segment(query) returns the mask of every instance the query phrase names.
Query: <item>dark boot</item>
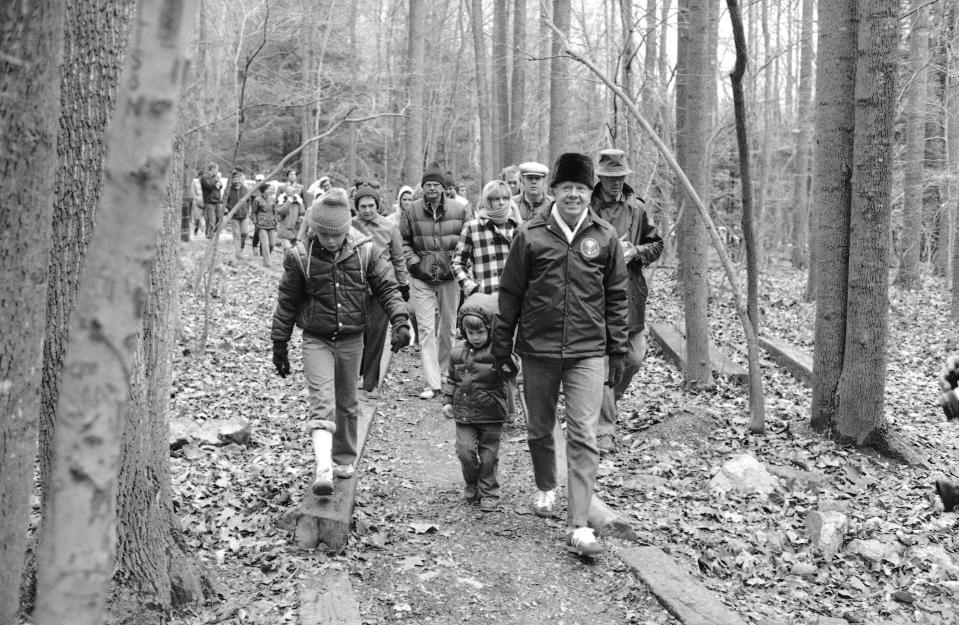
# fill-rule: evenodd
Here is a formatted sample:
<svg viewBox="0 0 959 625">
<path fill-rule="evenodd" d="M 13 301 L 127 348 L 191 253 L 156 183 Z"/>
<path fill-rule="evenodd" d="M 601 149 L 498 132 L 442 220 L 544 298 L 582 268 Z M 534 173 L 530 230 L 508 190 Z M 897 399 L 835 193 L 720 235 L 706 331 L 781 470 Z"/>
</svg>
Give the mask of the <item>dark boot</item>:
<svg viewBox="0 0 959 625">
<path fill-rule="evenodd" d="M 952 512 L 959 503 L 959 485 L 954 484 L 943 480 L 936 480 L 935 485 L 938 494 L 943 503 L 945 512 Z"/>
</svg>

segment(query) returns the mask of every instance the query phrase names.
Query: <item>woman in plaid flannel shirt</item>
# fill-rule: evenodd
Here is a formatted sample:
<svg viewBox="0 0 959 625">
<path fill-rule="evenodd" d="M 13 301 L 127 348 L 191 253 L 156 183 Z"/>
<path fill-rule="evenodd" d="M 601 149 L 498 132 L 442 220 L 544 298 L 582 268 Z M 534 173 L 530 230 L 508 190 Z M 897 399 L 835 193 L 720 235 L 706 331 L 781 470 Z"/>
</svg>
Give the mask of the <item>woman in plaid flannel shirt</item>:
<svg viewBox="0 0 959 625">
<path fill-rule="evenodd" d="M 464 298 L 476 292 L 491 294 L 497 293 L 500 278 L 514 234 L 521 223 L 512 203 L 509 188 L 504 181 L 496 180 L 487 183 L 482 192 L 477 216 L 465 223 L 453 255 L 451 265 L 453 273 L 462 290 Z"/>
</svg>

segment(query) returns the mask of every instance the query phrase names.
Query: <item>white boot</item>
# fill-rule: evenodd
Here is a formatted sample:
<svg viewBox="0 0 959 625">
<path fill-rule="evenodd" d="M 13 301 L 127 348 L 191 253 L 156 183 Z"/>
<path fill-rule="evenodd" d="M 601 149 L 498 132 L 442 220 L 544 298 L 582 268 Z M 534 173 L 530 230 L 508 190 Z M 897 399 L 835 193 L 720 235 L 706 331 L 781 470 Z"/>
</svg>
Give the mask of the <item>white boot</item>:
<svg viewBox="0 0 959 625">
<path fill-rule="evenodd" d="M 333 492 L 333 479 L 331 455 L 332 451 L 332 433 L 324 429 L 313 429 L 312 434 L 312 439 L 316 464 L 315 469 L 315 479 L 312 486 L 313 493 L 318 496 L 330 496 Z"/>
</svg>

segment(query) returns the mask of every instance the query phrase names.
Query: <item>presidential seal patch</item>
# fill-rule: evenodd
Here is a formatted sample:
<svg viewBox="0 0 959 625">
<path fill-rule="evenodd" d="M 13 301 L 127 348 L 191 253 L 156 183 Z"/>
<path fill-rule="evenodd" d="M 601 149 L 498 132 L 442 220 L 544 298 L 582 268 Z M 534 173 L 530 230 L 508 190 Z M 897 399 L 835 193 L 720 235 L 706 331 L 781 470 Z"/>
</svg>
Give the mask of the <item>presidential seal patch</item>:
<svg viewBox="0 0 959 625">
<path fill-rule="evenodd" d="M 580 247 L 582 253 L 586 258 L 591 259 L 595 258 L 599 253 L 600 248 L 598 243 L 593 237 L 588 237 L 583 240 Z"/>
</svg>

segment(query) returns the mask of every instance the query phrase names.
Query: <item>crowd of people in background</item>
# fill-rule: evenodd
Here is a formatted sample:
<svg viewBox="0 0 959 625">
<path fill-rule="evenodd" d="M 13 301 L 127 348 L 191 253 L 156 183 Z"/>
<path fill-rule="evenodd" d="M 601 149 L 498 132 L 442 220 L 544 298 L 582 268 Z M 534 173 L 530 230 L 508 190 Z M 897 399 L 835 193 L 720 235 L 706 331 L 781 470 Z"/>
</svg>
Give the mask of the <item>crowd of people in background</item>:
<svg viewBox="0 0 959 625">
<path fill-rule="evenodd" d="M 336 480 L 355 474 L 358 398 L 376 398 L 392 354 L 415 339 L 419 347 L 422 401 L 440 400 L 442 414 L 456 422 L 456 452 L 462 466 L 464 500 L 487 513 L 499 509 L 498 452 L 503 429 L 523 407 L 537 493 L 530 507 L 537 516 L 553 516 L 557 506 L 554 428 L 560 389 L 564 393 L 568 467 L 566 544 L 583 555 L 603 550 L 586 521 L 600 454 L 617 452 L 617 403 L 640 368 L 646 352 L 645 307 L 648 290 L 642 270 L 658 258 L 664 245 L 627 177 L 632 174 L 622 150 L 602 150 L 595 159 L 577 153 L 562 154 L 552 166 L 530 161 L 504 168 L 499 179 L 486 182 L 473 201 L 451 172 L 433 162 L 414 186 L 401 185 L 393 202 L 375 181 L 356 181 L 341 188 L 326 174 L 304 188 L 293 169 L 278 181 L 234 167 L 227 179 L 213 162 L 193 180 L 193 234 L 212 238 L 228 217 L 236 259 L 246 254 L 246 242 L 268 267 L 275 250 L 283 254 L 283 268 L 272 332 L 274 366 L 281 377 L 291 372 L 287 345 L 296 325 L 303 331 L 302 361 L 309 397 L 309 423 L 316 462 L 313 493 L 330 496 Z"/>
</svg>

